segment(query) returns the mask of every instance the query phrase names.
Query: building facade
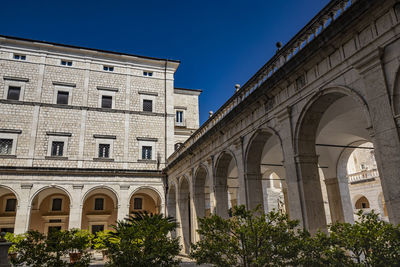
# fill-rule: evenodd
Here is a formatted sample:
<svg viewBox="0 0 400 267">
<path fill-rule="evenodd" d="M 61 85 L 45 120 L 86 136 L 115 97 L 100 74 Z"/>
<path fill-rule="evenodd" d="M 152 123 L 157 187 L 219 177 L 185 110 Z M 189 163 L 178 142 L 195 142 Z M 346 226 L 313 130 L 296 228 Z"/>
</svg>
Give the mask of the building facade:
<svg viewBox="0 0 400 267">
<path fill-rule="evenodd" d="M 0 227 L 2 231 L 24 232 L 29 229 L 35 229 L 44 233 L 56 229 L 80 228 L 95 231 L 109 229 L 112 224 L 134 211 L 163 212 L 165 204 L 164 179 L 162 170 L 166 165 L 166 159 L 174 150 L 177 143 L 182 142 L 199 125 L 198 98 L 201 90 L 174 89 L 174 74 L 179 65 L 179 61 L 153 58 L 4 36 L 0 36 Z"/>
</svg>

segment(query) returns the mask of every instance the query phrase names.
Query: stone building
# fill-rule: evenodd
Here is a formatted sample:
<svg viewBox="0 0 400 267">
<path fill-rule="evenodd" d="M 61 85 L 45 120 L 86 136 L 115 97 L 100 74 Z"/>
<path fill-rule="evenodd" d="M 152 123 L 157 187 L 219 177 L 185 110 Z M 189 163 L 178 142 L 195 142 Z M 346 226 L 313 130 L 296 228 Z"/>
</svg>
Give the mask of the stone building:
<svg viewBox="0 0 400 267">
<path fill-rule="evenodd" d="M 152 212 L 164 211 L 165 201 L 163 170 L 166 166 L 166 158 L 199 126 L 198 99 L 201 90 L 174 88 L 174 74 L 179 65 L 179 61 L 147 57 L 5 36 L 0 37 L 0 231 L 24 232 L 29 229 L 35 229 L 45 233 L 55 229 L 81 228 L 93 231 L 108 229 L 118 219 L 122 219 L 132 211 L 145 210 Z"/>
<path fill-rule="evenodd" d="M 181 222 L 176 234 L 182 237 L 183 252 L 189 252 L 190 244 L 199 240 L 197 218 L 212 212 L 224 217 L 229 217 L 228 209 L 233 205 L 242 204 L 251 209 L 261 204 L 266 211 L 282 207 L 292 219 L 298 219 L 302 225 L 313 233 L 320 229 L 324 230 L 330 222 L 355 222 L 354 210 L 378 208 L 383 218 L 395 224 L 400 223 L 400 22 L 400 3 L 395 0 L 332 0 L 291 39 L 283 46 L 238 90 L 232 89 L 232 96 L 196 131 L 169 158 L 165 171 L 168 177 L 167 212 Z M 371 154 L 373 150 L 376 167 Z M 359 160 L 355 167 L 354 158 Z M 359 153 L 362 149 L 366 154 Z"/>
</svg>

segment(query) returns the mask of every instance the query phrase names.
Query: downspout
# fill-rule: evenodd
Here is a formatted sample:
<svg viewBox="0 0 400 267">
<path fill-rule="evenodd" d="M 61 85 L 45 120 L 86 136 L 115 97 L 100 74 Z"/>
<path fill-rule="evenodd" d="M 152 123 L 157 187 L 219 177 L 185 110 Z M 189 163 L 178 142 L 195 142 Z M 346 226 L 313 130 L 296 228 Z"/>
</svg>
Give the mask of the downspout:
<svg viewBox="0 0 400 267">
<path fill-rule="evenodd" d="M 165 99 L 164 103 L 165 117 L 164 138 L 164 164 L 165 164 L 164 168 L 166 167 L 167 161 L 167 120 L 168 116 L 167 111 L 167 72 L 168 58 L 165 62 L 165 67 L 164 72 L 165 70 L 164 90 L 164 95 Z M 167 214 L 167 205 L 168 197 L 167 199 L 168 189 L 168 176 L 166 172 L 164 177 L 165 185 L 165 205 L 164 210 L 165 208 L 164 214 Z"/>
</svg>

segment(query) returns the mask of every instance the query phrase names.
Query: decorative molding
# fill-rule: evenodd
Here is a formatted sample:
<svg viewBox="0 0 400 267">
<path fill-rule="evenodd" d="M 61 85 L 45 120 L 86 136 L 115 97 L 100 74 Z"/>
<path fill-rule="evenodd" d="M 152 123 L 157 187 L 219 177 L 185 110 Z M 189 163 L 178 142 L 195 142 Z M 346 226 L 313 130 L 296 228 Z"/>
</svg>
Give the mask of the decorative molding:
<svg viewBox="0 0 400 267">
<path fill-rule="evenodd" d="M 58 156 L 45 156 L 45 159 L 48 160 L 68 160 L 68 157 Z"/>
<path fill-rule="evenodd" d="M 22 130 L 10 129 L 0 129 L 0 133 L 8 133 L 21 134 L 22 132 Z"/>
<path fill-rule="evenodd" d="M 107 91 L 118 92 L 119 90 L 118 88 L 106 87 L 101 86 L 97 86 L 97 90 L 102 90 Z"/>
<path fill-rule="evenodd" d="M 3 79 L 6 80 L 18 81 L 23 82 L 29 82 L 29 78 L 16 77 L 8 76 L 4 76 Z"/>
<path fill-rule="evenodd" d="M 94 134 L 93 136 L 94 138 L 105 139 L 116 139 L 116 136 L 114 135 L 106 135 Z"/>
<path fill-rule="evenodd" d="M 84 185 L 82 184 L 74 184 L 72 185 L 73 189 L 83 189 Z"/>
<path fill-rule="evenodd" d="M 75 83 L 71 83 L 63 82 L 53 81 L 52 84 L 54 85 L 61 86 L 76 87 L 76 84 Z"/>
<path fill-rule="evenodd" d="M 158 138 L 143 137 L 137 137 L 137 140 L 140 141 L 152 141 L 157 142 L 158 140 Z"/>
<path fill-rule="evenodd" d="M 31 189 L 33 186 L 33 184 L 21 184 L 21 189 Z"/>
<path fill-rule="evenodd" d="M 108 162 L 114 162 L 114 159 L 110 158 L 93 158 L 93 161 Z"/>
<path fill-rule="evenodd" d="M 175 109 L 187 110 L 187 107 L 181 106 L 174 106 L 174 110 Z"/>
<path fill-rule="evenodd" d="M 120 189 L 123 190 L 128 190 L 130 187 L 130 185 L 120 185 Z"/>
<path fill-rule="evenodd" d="M 156 92 L 140 91 L 138 91 L 138 95 L 139 94 L 147 95 L 158 96 L 158 93 Z"/>
<path fill-rule="evenodd" d="M 62 136 L 71 137 L 72 135 L 72 133 L 64 132 L 52 132 L 48 131 L 47 133 L 46 131 L 46 135 L 53 136 Z"/>
</svg>

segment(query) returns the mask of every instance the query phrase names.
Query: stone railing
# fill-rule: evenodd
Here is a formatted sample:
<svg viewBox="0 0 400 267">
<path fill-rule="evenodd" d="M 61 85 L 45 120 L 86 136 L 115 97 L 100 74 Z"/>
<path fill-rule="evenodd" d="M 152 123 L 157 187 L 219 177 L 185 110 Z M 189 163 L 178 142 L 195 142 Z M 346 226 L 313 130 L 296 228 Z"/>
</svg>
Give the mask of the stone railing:
<svg viewBox="0 0 400 267">
<path fill-rule="evenodd" d="M 375 179 L 379 177 L 379 174 L 377 169 L 373 169 L 371 170 L 365 170 L 352 174 L 348 175 L 348 183 L 352 184 L 357 183 L 366 182 L 366 181 Z"/>
<path fill-rule="evenodd" d="M 329 4 L 322 9 L 313 19 L 284 46 L 278 50 L 272 58 L 229 99 L 195 132 L 192 135 L 182 146 L 169 157 L 168 162 L 172 162 L 184 151 L 193 144 L 220 121 L 233 109 L 245 99 L 254 91 L 258 88 L 266 81 L 279 69 L 287 62 L 290 60 L 311 41 L 319 35 L 327 27 L 342 14 L 346 10 L 358 0 L 332 0 Z"/>
</svg>

